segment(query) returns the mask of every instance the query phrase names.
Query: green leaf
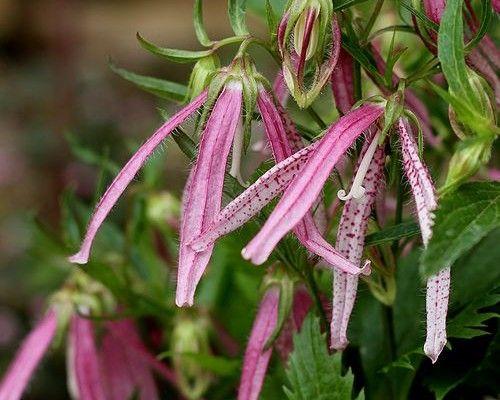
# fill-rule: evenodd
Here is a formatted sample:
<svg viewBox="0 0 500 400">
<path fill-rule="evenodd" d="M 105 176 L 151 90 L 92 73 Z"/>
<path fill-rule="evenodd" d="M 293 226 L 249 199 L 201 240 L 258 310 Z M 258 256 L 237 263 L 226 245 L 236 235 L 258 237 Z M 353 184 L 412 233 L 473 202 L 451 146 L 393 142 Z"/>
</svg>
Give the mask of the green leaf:
<svg viewBox="0 0 500 400">
<path fill-rule="evenodd" d="M 469 80 L 465 58 L 463 38 L 463 21 L 462 12 L 463 0 L 455 0 L 457 1 L 447 2 L 445 10 L 443 14 L 439 29 L 438 42 L 438 57 L 441 63 L 442 70 L 447 80 L 450 90 L 454 95 L 465 99 L 473 104 L 477 101 L 473 93 Z"/>
<path fill-rule="evenodd" d="M 477 243 L 491 231 L 500 225 L 500 182 L 474 182 L 465 184 L 455 192 L 443 198 L 437 211 L 431 240 L 421 259 L 421 274 L 426 277 L 433 275 L 443 268 L 452 265 L 454 261 Z"/>
<path fill-rule="evenodd" d="M 142 47 L 146 50 L 154 54 L 167 59 L 174 62 L 181 63 L 187 63 L 194 62 L 213 53 L 213 49 L 207 50 L 193 51 L 187 50 L 183 50 L 167 48 L 159 47 L 143 38 L 138 32 L 137 34 L 137 39 Z"/>
<path fill-rule="evenodd" d="M 365 246 L 370 246 L 393 242 L 394 241 L 402 238 L 414 236 L 419 234 L 420 230 L 418 224 L 414 222 L 405 222 L 384 229 L 366 236 Z"/>
<path fill-rule="evenodd" d="M 340 11 L 348 8 L 354 6 L 354 5 L 363 3 L 367 1 L 368 0 L 346 0 L 342 1 L 334 2 L 333 9 L 333 11 Z"/>
<path fill-rule="evenodd" d="M 266 18 L 268 26 L 269 31 L 272 35 L 276 35 L 278 24 L 279 23 L 278 18 L 274 11 L 270 0 L 265 0 L 266 10 Z"/>
<path fill-rule="evenodd" d="M 212 45 L 213 43 L 209 38 L 207 33 L 204 27 L 203 20 L 203 9 L 202 0 L 195 0 L 194 8 L 194 12 L 193 19 L 196 36 L 199 42 L 204 46 L 208 47 Z"/>
<path fill-rule="evenodd" d="M 400 5 L 408 11 L 416 18 L 422 22 L 422 23 L 427 29 L 432 30 L 437 32 L 439 28 L 439 25 L 434 22 L 427 17 L 423 12 L 415 8 L 403 0 L 400 0 Z"/>
<path fill-rule="evenodd" d="M 342 369 L 340 352 L 333 355 L 328 353 L 325 335 L 321 333 L 319 320 L 310 313 L 306 318 L 299 333 L 294 335 L 294 349 L 289 359 L 289 365 L 286 373 L 291 386 L 283 388 L 289 400 L 307 400 L 311 399 L 322 400 L 347 400 L 352 398 L 354 376 L 349 369 L 343 377 L 341 373 Z M 358 399 L 365 397 L 361 393 Z"/>
<path fill-rule="evenodd" d="M 246 26 L 245 18 L 246 10 L 246 0 L 228 0 L 228 13 L 230 21 L 231 26 L 235 35 L 239 36 L 243 36 L 249 34 L 248 30 Z"/>
<path fill-rule="evenodd" d="M 481 329 L 486 327 L 485 323 L 488 319 L 500 317 L 500 314 L 493 312 L 482 312 L 479 310 L 497 305 L 500 301 L 500 294 L 496 293 L 490 293 L 485 295 L 481 296 L 471 303 L 456 316 L 448 322 L 447 331 L 449 337 L 468 339 L 487 334 L 489 333 L 483 329 Z"/>
<path fill-rule="evenodd" d="M 112 71 L 128 81 L 133 83 L 140 88 L 161 98 L 180 102 L 185 98 L 187 91 L 186 86 L 178 83 L 152 77 L 137 74 L 115 66 L 111 61 L 109 65 Z"/>
</svg>

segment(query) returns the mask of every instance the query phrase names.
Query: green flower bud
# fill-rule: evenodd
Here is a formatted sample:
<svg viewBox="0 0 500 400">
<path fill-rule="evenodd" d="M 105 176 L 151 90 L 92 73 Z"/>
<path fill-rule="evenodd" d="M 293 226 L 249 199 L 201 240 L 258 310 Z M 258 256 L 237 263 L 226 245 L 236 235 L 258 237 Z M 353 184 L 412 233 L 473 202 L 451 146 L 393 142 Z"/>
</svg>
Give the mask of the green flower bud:
<svg viewBox="0 0 500 400">
<path fill-rule="evenodd" d="M 210 353 L 207 330 L 208 326 L 208 321 L 204 318 L 194 319 L 186 315 L 182 315 L 176 321 L 171 340 L 171 348 L 173 355 L 173 363 L 178 379 L 179 388 L 184 396 L 189 399 L 193 400 L 201 398 L 207 389 L 211 381 L 211 375 L 199 365 L 194 356 L 206 354 Z"/>
<path fill-rule="evenodd" d="M 209 84 L 214 74 L 219 70 L 220 66 L 220 62 L 218 57 L 214 54 L 203 58 L 198 61 L 194 66 L 192 70 L 189 82 L 188 88 L 187 97 L 186 101 L 189 101 L 198 96 Z"/>
</svg>

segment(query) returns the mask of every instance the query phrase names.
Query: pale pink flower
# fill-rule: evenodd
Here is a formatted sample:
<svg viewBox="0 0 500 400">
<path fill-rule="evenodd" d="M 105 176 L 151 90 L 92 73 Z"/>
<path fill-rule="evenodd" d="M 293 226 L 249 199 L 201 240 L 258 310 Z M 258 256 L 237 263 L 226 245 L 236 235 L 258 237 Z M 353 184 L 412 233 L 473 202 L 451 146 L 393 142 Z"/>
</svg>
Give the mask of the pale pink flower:
<svg viewBox="0 0 500 400">
<path fill-rule="evenodd" d="M 418 154 L 418 147 L 412 134 L 410 125 L 406 119 L 400 117 L 399 124 L 399 131 L 403 160 L 403 167 L 413 193 L 424 246 L 426 247 L 432 235 L 433 213 L 437 206 L 437 200 L 433 183 L 426 167 L 421 161 Z M 427 314 L 427 334 L 423 351 L 435 364 L 447 341 L 446 334 L 446 317 L 448 305 L 450 282 L 450 269 L 448 265 L 438 273 L 427 280 L 426 308 Z"/>
<path fill-rule="evenodd" d="M 57 327 L 57 316 L 55 310 L 49 310 L 44 317 L 31 332 L 23 342 L 14 359 L 5 373 L 0 384 L 0 400 L 16 400 L 20 399 L 28 384 L 36 368 L 40 363 L 44 355 L 47 351 L 55 336 Z"/>
</svg>

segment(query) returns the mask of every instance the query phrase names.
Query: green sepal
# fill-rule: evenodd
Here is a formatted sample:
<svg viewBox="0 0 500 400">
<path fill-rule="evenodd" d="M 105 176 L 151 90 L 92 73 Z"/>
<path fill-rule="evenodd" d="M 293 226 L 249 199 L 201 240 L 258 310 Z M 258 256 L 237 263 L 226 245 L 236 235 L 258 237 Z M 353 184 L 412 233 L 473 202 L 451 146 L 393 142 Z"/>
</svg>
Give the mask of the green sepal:
<svg viewBox="0 0 500 400">
<path fill-rule="evenodd" d="M 137 39 L 142 47 L 146 50 L 154 54 L 167 59 L 174 62 L 181 63 L 189 63 L 194 62 L 213 53 L 213 49 L 207 50 L 193 51 L 187 50 L 183 50 L 160 47 L 150 42 L 145 39 L 137 32 Z"/>
<path fill-rule="evenodd" d="M 246 0 L 228 0 L 228 13 L 231 26 L 234 33 L 238 36 L 243 36 L 249 34 L 246 24 L 245 18 L 246 14 Z"/>
<path fill-rule="evenodd" d="M 210 40 L 204 26 L 203 21 L 203 9 L 202 0 L 195 0 L 193 12 L 193 23 L 195 31 L 196 36 L 201 45 L 208 47 L 213 46 L 214 42 Z"/>
<path fill-rule="evenodd" d="M 278 311 L 278 320 L 275 328 L 267 340 L 263 350 L 266 351 L 271 347 L 280 335 L 292 309 L 294 296 L 294 280 L 282 271 L 280 270 L 275 278 L 280 289 Z M 273 278 L 271 285 L 276 283 Z"/>
<path fill-rule="evenodd" d="M 405 86 L 403 80 L 400 81 L 400 86 L 396 92 L 390 96 L 390 97 L 387 101 L 384 112 L 384 124 L 379 139 L 379 144 L 384 143 L 386 137 L 389 131 L 400 117 L 403 112 L 404 108 L 404 90 Z"/>
<path fill-rule="evenodd" d="M 193 99 L 203 92 L 210 83 L 212 79 L 215 74 L 220 68 L 220 61 L 217 55 L 212 54 L 197 61 L 193 68 L 191 73 L 185 101 L 189 101 Z"/>
</svg>

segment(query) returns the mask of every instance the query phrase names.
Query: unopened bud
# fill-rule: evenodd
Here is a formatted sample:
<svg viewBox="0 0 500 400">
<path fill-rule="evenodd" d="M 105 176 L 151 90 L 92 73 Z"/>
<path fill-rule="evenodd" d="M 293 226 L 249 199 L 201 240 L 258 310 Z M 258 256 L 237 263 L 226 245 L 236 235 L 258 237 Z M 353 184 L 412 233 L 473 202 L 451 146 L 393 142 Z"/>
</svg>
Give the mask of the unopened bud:
<svg viewBox="0 0 500 400">
<path fill-rule="evenodd" d="M 209 84 L 214 74 L 220 67 L 220 63 L 219 58 L 215 55 L 210 55 L 200 59 L 194 66 L 192 70 L 189 82 L 187 96 L 187 100 L 189 101 L 193 99 L 199 95 Z"/>
</svg>

